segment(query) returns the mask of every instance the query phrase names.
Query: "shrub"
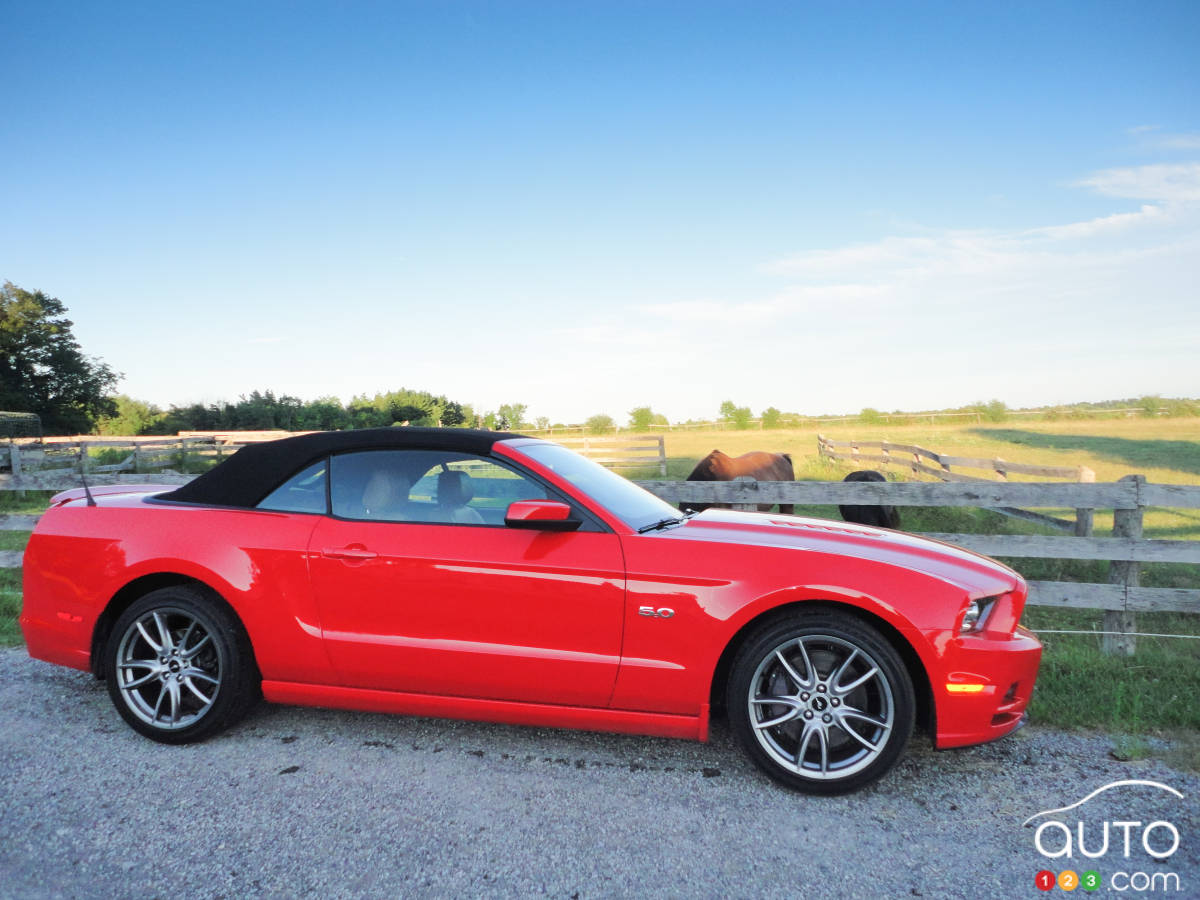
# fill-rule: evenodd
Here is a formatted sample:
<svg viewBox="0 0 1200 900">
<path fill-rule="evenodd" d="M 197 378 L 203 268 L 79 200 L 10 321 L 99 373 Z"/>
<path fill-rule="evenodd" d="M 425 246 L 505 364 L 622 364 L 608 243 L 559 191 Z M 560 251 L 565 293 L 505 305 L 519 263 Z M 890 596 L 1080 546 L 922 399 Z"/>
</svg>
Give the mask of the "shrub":
<svg viewBox="0 0 1200 900">
<path fill-rule="evenodd" d="M 859 416 L 859 421 L 864 424 L 871 425 L 878 425 L 884 422 L 883 414 L 878 410 L 870 407 L 861 409 Z"/>
<path fill-rule="evenodd" d="M 615 422 L 612 417 L 605 414 L 599 414 L 589 417 L 584 424 L 590 434 L 600 435 L 613 432 L 615 429 Z"/>
</svg>

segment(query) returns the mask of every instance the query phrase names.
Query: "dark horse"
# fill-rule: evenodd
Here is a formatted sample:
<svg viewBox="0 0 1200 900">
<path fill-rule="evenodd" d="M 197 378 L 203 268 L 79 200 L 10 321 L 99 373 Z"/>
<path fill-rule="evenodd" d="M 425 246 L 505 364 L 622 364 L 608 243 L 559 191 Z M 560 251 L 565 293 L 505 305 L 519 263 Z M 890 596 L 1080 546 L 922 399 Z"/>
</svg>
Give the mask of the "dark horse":
<svg viewBox="0 0 1200 900">
<path fill-rule="evenodd" d="M 899 514 L 895 506 L 887 505 L 840 505 L 839 510 L 844 520 L 871 526 L 898 529 L 900 524 Z M 847 482 L 885 482 L 886 478 L 881 473 L 871 470 L 860 470 L 849 473 L 842 481 Z"/>
<path fill-rule="evenodd" d="M 686 480 L 691 481 L 731 481 L 741 476 L 748 476 L 757 481 L 795 481 L 792 460 L 789 454 L 773 453 L 762 451 L 753 451 L 737 457 L 731 457 L 719 450 L 714 450 L 698 463 Z M 710 507 L 728 507 L 728 504 L 703 503 L 682 503 L 680 509 L 701 511 Z M 779 504 L 780 513 L 791 514 L 795 510 L 792 504 Z M 771 510 L 772 504 L 758 504 L 759 511 Z"/>
</svg>

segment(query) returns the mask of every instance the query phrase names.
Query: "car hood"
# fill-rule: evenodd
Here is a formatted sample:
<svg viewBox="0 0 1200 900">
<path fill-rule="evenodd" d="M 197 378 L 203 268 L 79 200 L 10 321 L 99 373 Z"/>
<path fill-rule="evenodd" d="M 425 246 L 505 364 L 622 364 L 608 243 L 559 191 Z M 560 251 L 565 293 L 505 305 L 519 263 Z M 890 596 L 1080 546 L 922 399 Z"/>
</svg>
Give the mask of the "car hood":
<svg viewBox="0 0 1200 900">
<path fill-rule="evenodd" d="M 1021 582 L 1021 576 L 1010 568 L 990 558 L 949 544 L 907 533 L 832 520 L 715 509 L 709 509 L 695 516 L 682 525 L 659 533 L 674 539 L 774 547 L 864 559 L 921 572 L 955 584 L 977 596 L 986 596 L 1011 590 Z"/>
</svg>

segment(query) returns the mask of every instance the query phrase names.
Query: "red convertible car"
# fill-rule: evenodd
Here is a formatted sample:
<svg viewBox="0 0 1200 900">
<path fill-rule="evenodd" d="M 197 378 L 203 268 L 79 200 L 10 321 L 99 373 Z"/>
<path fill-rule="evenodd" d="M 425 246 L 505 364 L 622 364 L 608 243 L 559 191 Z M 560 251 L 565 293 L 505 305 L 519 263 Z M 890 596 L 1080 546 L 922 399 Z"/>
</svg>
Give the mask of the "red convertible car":
<svg viewBox="0 0 1200 900">
<path fill-rule="evenodd" d="M 103 677 L 119 714 L 141 734 L 169 744 L 201 740 L 236 722 L 259 697 L 282 703 L 706 739 L 712 708 L 723 708 L 733 731 L 755 763 L 778 781 L 807 792 L 832 793 L 855 789 L 888 771 L 920 721 L 940 749 L 989 741 L 1017 729 L 1033 688 L 1042 647 L 1019 623 L 1027 590 L 1019 574 L 985 557 L 915 536 L 837 522 L 716 509 L 685 515 L 633 483 L 556 444 L 510 434 L 451 429 L 396 428 L 311 434 L 250 446 L 183 487 L 117 486 L 60 493 L 40 520 L 25 552 L 22 626 L 30 655 Z"/>
</svg>

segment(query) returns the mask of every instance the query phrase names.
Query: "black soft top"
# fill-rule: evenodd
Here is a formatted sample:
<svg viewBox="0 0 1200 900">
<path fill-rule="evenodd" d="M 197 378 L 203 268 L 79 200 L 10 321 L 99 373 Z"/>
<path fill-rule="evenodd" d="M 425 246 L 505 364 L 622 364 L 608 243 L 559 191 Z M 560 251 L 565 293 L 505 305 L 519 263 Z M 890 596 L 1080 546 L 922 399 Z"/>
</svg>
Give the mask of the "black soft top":
<svg viewBox="0 0 1200 900">
<path fill-rule="evenodd" d="M 471 453 L 488 454 L 495 442 L 525 436 L 503 432 L 449 428 L 393 427 L 344 431 L 318 432 L 244 446 L 221 464 L 174 491 L 158 495 L 157 500 L 252 508 L 288 478 L 306 466 L 329 454 L 368 449 L 417 449 L 458 450 Z"/>
</svg>

